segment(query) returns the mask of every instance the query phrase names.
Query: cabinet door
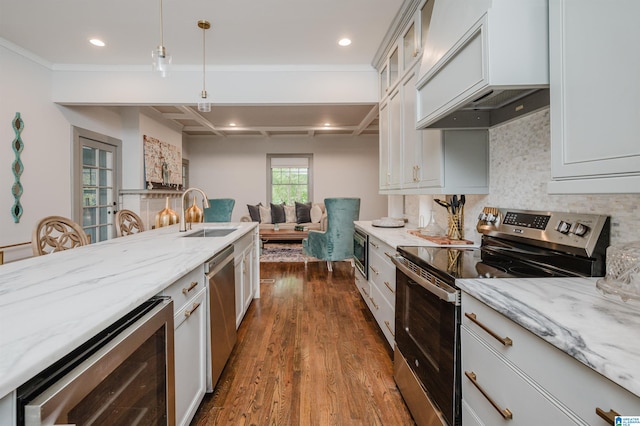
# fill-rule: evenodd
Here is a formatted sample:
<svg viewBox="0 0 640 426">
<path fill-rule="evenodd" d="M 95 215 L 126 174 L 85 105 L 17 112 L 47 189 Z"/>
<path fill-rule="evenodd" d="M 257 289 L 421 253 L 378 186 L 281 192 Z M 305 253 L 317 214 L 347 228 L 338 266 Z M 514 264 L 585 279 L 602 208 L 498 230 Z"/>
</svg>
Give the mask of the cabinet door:
<svg viewBox="0 0 640 426">
<path fill-rule="evenodd" d="M 387 101 L 386 103 L 381 104 L 379 114 L 379 189 L 388 189 L 390 181 L 389 150 L 389 105 Z"/>
<path fill-rule="evenodd" d="M 421 131 L 420 144 L 420 151 L 419 156 L 420 160 L 419 177 L 419 187 L 440 187 L 444 185 L 443 152 L 443 142 L 441 130 L 430 129 Z"/>
<path fill-rule="evenodd" d="M 207 318 L 205 302 L 206 296 L 206 289 L 202 288 L 174 317 L 174 325 L 175 329 L 174 340 L 176 420 L 176 425 L 188 425 L 195 413 L 206 390 L 206 322 Z"/>
<path fill-rule="evenodd" d="M 413 72 L 401 83 L 402 101 L 403 110 L 402 113 L 402 118 L 403 136 L 402 141 L 403 161 L 402 188 L 413 188 L 418 186 L 420 167 L 419 163 L 421 152 L 421 131 L 416 130 L 416 92 L 415 88 L 416 78 L 415 72 Z"/>
<path fill-rule="evenodd" d="M 640 132 L 640 109 L 637 101 L 640 96 L 640 86 L 637 82 L 640 71 L 640 56 L 637 52 L 640 41 L 640 28 L 636 22 L 640 12 L 640 3 L 636 0 L 615 0 L 608 2 L 597 0 L 553 0 L 549 2 L 551 110 L 552 176 L 555 180 L 589 178 L 589 184 L 582 190 L 576 185 L 576 192 L 640 192 L 640 144 L 637 137 Z M 597 178 L 623 178 L 618 181 Z M 628 175 L 635 175 L 635 180 L 628 179 Z M 556 192 L 553 187 L 550 183 L 549 191 Z"/>
<path fill-rule="evenodd" d="M 238 328 L 243 318 L 244 312 L 243 308 L 244 304 L 243 290 L 244 288 L 244 281 L 245 277 L 244 272 L 244 266 L 245 262 L 243 253 L 238 254 L 237 253 L 234 262 L 235 286 L 235 299 L 236 321 L 236 329 Z"/>
<path fill-rule="evenodd" d="M 253 299 L 253 284 L 252 280 L 254 264 L 253 260 L 254 256 L 254 246 L 252 246 L 245 251 L 243 270 L 243 316 L 246 311 L 251 303 Z"/>
<path fill-rule="evenodd" d="M 389 183 L 389 188 L 399 188 L 401 184 L 402 164 L 402 159 L 401 155 L 402 149 L 402 97 L 399 90 L 396 90 L 390 95 L 389 104 L 389 174 L 390 178 Z"/>
</svg>

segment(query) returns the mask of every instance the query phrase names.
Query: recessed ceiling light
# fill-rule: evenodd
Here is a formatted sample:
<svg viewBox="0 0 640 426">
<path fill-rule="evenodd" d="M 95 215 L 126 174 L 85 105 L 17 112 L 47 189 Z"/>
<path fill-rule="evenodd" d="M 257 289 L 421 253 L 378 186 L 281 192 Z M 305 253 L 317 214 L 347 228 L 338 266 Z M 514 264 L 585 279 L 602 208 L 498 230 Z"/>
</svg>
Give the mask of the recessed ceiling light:
<svg viewBox="0 0 640 426">
<path fill-rule="evenodd" d="M 341 46 L 349 46 L 351 44 L 351 40 L 347 38 L 344 38 L 340 40 L 339 39 L 338 44 Z"/>
<path fill-rule="evenodd" d="M 104 47 L 105 45 L 105 44 L 102 40 L 94 38 L 93 38 L 89 40 L 89 41 L 92 45 L 100 47 Z"/>
<path fill-rule="evenodd" d="M 232 122 L 228 124 L 230 125 L 228 126 L 235 127 L 236 125 L 236 123 Z"/>
<path fill-rule="evenodd" d="M 326 127 L 330 127 L 331 125 L 331 123 L 324 123 L 325 128 Z"/>
</svg>

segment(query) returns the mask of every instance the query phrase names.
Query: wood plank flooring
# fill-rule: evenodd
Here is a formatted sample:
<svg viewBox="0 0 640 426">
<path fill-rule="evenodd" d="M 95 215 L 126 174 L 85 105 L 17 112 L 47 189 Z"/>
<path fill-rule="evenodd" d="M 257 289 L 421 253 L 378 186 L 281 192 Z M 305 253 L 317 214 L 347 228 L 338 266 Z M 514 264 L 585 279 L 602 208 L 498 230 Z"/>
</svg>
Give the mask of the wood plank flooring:
<svg viewBox="0 0 640 426">
<path fill-rule="evenodd" d="M 309 262 L 306 268 L 303 263 L 261 263 L 261 279 L 274 280 L 261 283 L 261 298 L 253 301 L 238 332 L 238 342 L 213 394 L 207 394 L 191 424 L 195 426 L 218 425 L 414 425 L 411 417 L 394 382 L 391 351 L 354 284 L 354 271 L 348 262 L 334 262 L 333 273 L 328 273 L 324 262 Z"/>
</svg>

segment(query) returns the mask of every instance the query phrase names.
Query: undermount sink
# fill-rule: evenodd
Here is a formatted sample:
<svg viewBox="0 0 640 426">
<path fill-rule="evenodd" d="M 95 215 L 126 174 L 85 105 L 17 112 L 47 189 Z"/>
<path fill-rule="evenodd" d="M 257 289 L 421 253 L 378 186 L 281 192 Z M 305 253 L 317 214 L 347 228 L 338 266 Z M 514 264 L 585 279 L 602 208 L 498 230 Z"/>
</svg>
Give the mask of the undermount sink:
<svg viewBox="0 0 640 426">
<path fill-rule="evenodd" d="M 237 230 L 237 228 L 203 228 L 192 233 L 184 235 L 184 237 L 223 237 Z"/>
</svg>

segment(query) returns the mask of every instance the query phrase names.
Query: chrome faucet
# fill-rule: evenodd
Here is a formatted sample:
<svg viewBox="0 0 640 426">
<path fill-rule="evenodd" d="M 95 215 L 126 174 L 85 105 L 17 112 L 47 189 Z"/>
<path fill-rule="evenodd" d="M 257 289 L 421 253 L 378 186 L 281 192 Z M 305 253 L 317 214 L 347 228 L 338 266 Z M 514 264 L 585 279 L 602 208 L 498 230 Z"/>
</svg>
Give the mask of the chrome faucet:
<svg viewBox="0 0 640 426">
<path fill-rule="evenodd" d="M 207 196 L 202 189 L 192 187 L 185 190 L 182 195 L 181 204 L 181 211 L 179 217 L 179 232 L 186 232 L 185 207 L 185 199 L 187 194 L 192 191 L 197 191 L 201 193 L 203 198 L 203 208 L 209 208 L 210 206 Z"/>
</svg>

